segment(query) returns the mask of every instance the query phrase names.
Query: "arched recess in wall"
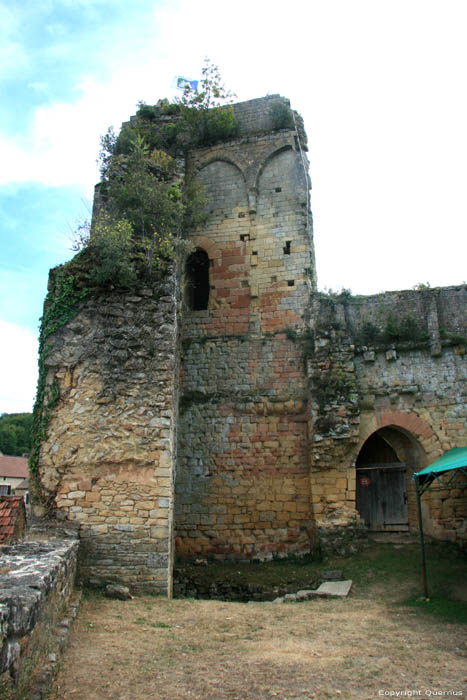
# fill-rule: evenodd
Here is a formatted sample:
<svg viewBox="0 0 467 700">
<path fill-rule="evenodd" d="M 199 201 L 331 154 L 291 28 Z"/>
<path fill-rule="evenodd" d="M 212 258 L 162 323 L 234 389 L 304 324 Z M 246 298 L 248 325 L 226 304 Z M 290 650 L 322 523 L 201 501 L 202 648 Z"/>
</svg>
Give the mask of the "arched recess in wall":
<svg viewBox="0 0 467 700">
<path fill-rule="evenodd" d="M 185 303 L 188 309 L 193 311 L 204 310 L 208 309 L 210 290 L 210 282 L 209 275 L 210 261 L 207 253 L 203 248 L 197 247 L 188 257 L 185 266 L 185 278 L 184 291 Z"/>
<path fill-rule="evenodd" d="M 244 176 L 238 165 L 223 159 L 214 159 L 201 166 L 197 176 L 198 181 L 204 186 L 204 194 L 209 220 L 237 217 L 239 207 L 247 209 L 247 190 Z"/>
<path fill-rule="evenodd" d="M 412 479 L 412 474 L 426 464 L 426 455 L 420 442 L 414 434 L 400 426 L 389 425 L 379 429 L 370 435 L 362 446 L 356 461 L 356 509 L 370 531 L 406 531 L 417 527 L 417 516 L 415 490 Z"/>
<path fill-rule="evenodd" d="M 287 146 L 270 154 L 260 169 L 257 180 L 258 198 L 258 215 L 268 215 L 273 211 L 289 209 L 295 213 L 297 212 L 297 204 L 306 206 L 308 184 L 302 163 L 293 150 L 291 146 Z"/>
</svg>

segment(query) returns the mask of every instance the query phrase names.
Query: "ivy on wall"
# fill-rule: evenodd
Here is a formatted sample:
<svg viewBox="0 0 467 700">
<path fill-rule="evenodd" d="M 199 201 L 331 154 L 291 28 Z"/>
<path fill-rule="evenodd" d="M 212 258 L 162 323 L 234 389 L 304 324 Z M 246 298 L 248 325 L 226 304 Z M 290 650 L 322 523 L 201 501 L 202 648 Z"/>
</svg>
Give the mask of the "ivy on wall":
<svg viewBox="0 0 467 700">
<path fill-rule="evenodd" d="M 58 268 L 51 273 L 51 284 L 44 305 L 44 313 L 41 319 L 39 342 L 39 364 L 38 381 L 32 422 L 31 441 L 31 448 L 29 460 L 30 475 L 34 485 L 33 492 L 36 499 L 45 500 L 44 495 L 41 490 L 38 478 L 38 470 L 40 449 L 42 442 L 46 440 L 48 427 L 52 412 L 60 397 L 60 390 L 56 378 L 48 385 L 46 362 L 50 347 L 48 342 L 49 338 L 70 321 L 77 313 L 81 305 L 89 295 L 89 290 L 78 277 L 70 272 L 69 267 L 65 265 Z"/>
</svg>

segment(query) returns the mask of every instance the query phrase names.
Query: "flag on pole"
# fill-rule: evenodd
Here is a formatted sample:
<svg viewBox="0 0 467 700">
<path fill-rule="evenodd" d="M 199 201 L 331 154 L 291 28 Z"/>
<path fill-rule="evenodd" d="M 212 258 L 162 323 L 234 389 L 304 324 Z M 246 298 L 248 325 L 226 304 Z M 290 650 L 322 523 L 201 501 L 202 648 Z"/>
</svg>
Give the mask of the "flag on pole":
<svg viewBox="0 0 467 700">
<path fill-rule="evenodd" d="M 183 90 L 188 87 L 192 90 L 197 90 L 198 86 L 198 80 L 190 80 L 181 76 L 175 76 L 174 86 L 178 89 Z"/>
</svg>

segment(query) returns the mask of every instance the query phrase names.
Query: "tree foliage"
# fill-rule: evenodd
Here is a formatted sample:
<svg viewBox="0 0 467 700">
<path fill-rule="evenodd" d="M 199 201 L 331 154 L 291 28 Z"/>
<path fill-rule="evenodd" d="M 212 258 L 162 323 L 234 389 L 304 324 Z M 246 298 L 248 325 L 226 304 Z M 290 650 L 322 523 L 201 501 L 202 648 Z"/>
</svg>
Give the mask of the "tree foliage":
<svg viewBox="0 0 467 700">
<path fill-rule="evenodd" d="M 187 133 L 189 145 L 206 146 L 232 138 L 237 135 L 238 129 L 233 108 L 230 103 L 235 95 L 226 89 L 222 82 L 218 67 L 214 65 L 206 57 L 204 66 L 202 70 L 201 89 L 196 91 L 187 84 L 182 97 L 177 102 L 180 108 L 181 119 Z"/>
<path fill-rule="evenodd" d="M 136 117 L 123 126 L 118 136 L 111 128 L 102 138 L 99 160 L 102 179 L 99 189 L 97 212 L 91 231 L 89 225 L 79 227 L 75 236 L 75 250 L 82 250 L 88 270 L 86 276 L 91 287 L 110 285 L 130 288 L 147 278 L 166 269 L 174 256 L 176 241 L 189 231 L 197 228 L 206 220 L 205 205 L 201 186 L 197 183 L 193 170 L 185 170 L 185 157 L 189 149 L 195 146 L 205 146 L 234 136 L 237 130 L 233 107 L 226 103 L 234 96 L 223 86 L 218 68 L 205 59 L 199 91 L 187 86 L 182 97 L 173 103 L 163 100 L 152 106 L 140 103 Z"/>
<path fill-rule="evenodd" d="M 30 451 L 31 441 L 32 413 L 27 413 L 9 414 L 5 413 L 0 416 L 0 452 L 6 455 L 13 456 L 20 456 Z"/>
</svg>

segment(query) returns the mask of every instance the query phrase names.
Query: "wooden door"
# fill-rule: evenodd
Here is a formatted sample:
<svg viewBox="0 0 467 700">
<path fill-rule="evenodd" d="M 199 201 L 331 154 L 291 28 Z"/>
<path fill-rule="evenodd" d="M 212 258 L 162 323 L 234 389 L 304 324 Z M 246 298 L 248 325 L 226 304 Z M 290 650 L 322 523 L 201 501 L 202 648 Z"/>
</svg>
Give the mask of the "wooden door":
<svg viewBox="0 0 467 700">
<path fill-rule="evenodd" d="M 406 481 L 406 465 L 402 463 L 390 464 L 370 465 L 357 469 L 357 479 L 356 498 L 357 510 L 370 531 L 401 531 L 408 530 L 408 515 Z"/>
</svg>

